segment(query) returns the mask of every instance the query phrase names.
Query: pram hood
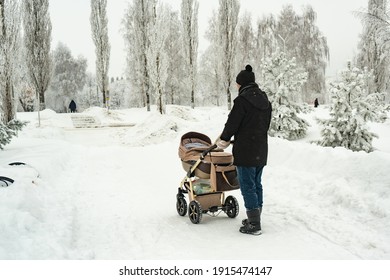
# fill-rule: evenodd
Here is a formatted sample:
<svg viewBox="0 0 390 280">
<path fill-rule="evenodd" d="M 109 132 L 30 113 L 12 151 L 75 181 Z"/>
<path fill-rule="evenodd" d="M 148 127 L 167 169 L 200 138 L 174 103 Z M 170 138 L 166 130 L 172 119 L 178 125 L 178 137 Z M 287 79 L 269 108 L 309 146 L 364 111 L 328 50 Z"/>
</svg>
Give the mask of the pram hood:
<svg viewBox="0 0 390 280">
<path fill-rule="evenodd" d="M 179 155 L 180 159 L 184 162 L 197 161 L 200 157 L 202 152 L 210 148 L 212 143 L 209 137 L 201 133 L 195 132 L 188 132 L 182 136 L 179 148 Z M 216 149 L 206 155 L 204 159 L 205 162 L 217 164 L 232 164 L 233 160 L 232 154 L 224 152 L 222 149 Z"/>
<path fill-rule="evenodd" d="M 199 158 L 200 153 L 204 151 L 209 148 L 212 144 L 211 139 L 206 135 L 201 133 L 195 132 L 188 132 L 181 137 L 181 139 L 179 147 L 179 156 L 182 161 L 188 161 L 200 159 Z"/>
</svg>

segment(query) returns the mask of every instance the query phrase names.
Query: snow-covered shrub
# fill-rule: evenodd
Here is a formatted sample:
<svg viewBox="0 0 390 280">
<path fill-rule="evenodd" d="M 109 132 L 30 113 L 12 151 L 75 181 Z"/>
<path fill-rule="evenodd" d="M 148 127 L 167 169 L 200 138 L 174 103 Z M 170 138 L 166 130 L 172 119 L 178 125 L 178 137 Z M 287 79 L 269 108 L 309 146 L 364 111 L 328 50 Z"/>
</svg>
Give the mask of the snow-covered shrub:
<svg viewBox="0 0 390 280">
<path fill-rule="evenodd" d="M 307 128 L 309 125 L 306 121 L 297 115 L 302 111 L 302 106 L 296 102 L 294 102 L 294 96 L 298 95 L 303 85 L 307 79 L 307 73 L 302 71 L 297 65 L 295 58 L 287 59 L 285 53 L 281 52 L 273 56 L 264 60 L 262 67 L 262 73 L 264 80 L 264 88 L 267 93 L 273 109 L 270 129 L 268 133 L 272 136 L 280 137 L 285 139 L 292 140 L 303 138 L 306 134 Z"/>
<path fill-rule="evenodd" d="M 368 75 L 367 71 L 363 71 L 357 68 L 352 68 L 349 64 L 348 68 L 341 73 L 341 81 L 336 83 L 331 83 L 330 94 L 331 98 L 330 115 L 330 119 L 321 120 L 317 120 L 319 124 L 323 126 L 321 132 L 322 140 L 315 142 L 322 146 L 339 147 L 344 147 L 353 151 L 363 151 L 370 152 L 373 150 L 372 145 L 373 138 L 378 136 L 368 130 L 367 121 L 378 121 L 383 119 L 384 110 L 385 106 L 381 107 L 380 103 L 374 102 L 381 95 L 377 93 L 369 94 L 367 91 L 367 87 L 366 83 Z"/>
<path fill-rule="evenodd" d="M 0 149 L 4 149 L 2 148 L 11 141 L 12 137 L 17 136 L 17 132 L 21 130 L 27 123 L 15 119 L 10 121 L 7 125 L 0 123 Z"/>
</svg>

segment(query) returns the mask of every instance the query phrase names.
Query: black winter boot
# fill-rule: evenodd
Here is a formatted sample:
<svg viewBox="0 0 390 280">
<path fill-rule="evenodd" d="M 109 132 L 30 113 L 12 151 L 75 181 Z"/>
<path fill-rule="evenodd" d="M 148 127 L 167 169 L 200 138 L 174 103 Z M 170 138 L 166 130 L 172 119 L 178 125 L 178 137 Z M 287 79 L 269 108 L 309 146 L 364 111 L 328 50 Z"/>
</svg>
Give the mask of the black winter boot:
<svg viewBox="0 0 390 280">
<path fill-rule="evenodd" d="M 244 225 L 244 222 L 243 220 L 243 225 L 239 230 L 242 234 L 243 233 L 255 235 L 259 235 L 263 232 L 261 232 L 261 227 L 260 218 L 261 208 L 256 208 L 258 209 L 248 210 L 247 212 L 247 216 L 248 218 Z"/>
<path fill-rule="evenodd" d="M 248 223 L 248 219 L 243 219 L 242 221 L 242 225 L 246 225 Z M 260 215 L 261 217 L 262 211 L 262 207 L 259 208 Z"/>
</svg>

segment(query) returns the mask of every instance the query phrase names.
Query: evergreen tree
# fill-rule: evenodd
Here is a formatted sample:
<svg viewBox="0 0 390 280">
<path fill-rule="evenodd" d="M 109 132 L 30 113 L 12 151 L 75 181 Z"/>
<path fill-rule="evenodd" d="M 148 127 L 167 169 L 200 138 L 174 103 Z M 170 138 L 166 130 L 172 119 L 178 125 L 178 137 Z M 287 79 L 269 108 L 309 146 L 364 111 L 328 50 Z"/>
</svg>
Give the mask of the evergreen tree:
<svg viewBox="0 0 390 280">
<path fill-rule="evenodd" d="M 373 150 L 372 145 L 372 140 L 376 135 L 368 131 L 367 122 L 378 120 L 382 112 L 378 108 L 372 101 L 376 94 L 374 95 L 367 93 L 367 86 L 366 82 L 368 73 L 357 68 L 352 68 L 351 64 L 348 64 L 348 68 L 341 73 L 341 81 L 336 83 L 332 83 L 330 87 L 331 100 L 330 115 L 330 119 L 320 120 L 319 118 L 318 123 L 323 126 L 321 133 L 322 139 L 316 142 L 322 146 L 339 147 L 344 147 L 353 151 L 363 151 L 370 152 Z"/>
<path fill-rule="evenodd" d="M 271 124 L 269 132 L 270 135 L 290 140 L 300 139 L 305 136 L 308 125 L 306 121 L 298 116 L 302 109 L 301 105 L 293 101 L 293 96 L 299 92 L 302 86 L 306 81 L 307 77 L 307 73 L 298 68 L 295 58 L 289 60 L 284 52 L 280 52 L 262 61 L 264 89 L 267 93 L 273 109 Z"/>
<path fill-rule="evenodd" d="M 10 143 L 11 139 L 15 136 L 17 136 L 17 132 L 21 130 L 27 123 L 28 122 L 23 122 L 15 119 L 10 121 L 7 125 L 5 125 L 0 122 L 0 149 L 2 150 L 4 146 Z"/>
</svg>

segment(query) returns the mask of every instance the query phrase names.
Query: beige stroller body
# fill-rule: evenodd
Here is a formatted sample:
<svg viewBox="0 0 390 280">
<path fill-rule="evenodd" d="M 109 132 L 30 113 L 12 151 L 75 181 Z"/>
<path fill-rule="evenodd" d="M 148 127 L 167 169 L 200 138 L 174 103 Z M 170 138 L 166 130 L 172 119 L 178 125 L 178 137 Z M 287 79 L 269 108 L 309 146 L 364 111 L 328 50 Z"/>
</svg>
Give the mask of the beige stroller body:
<svg viewBox="0 0 390 280">
<path fill-rule="evenodd" d="M 226 213 L 228 217 L 235 218 L 239 212 L 239 206 L 235 197 L 230 195 L 225 198 L 225 192 L 239 189 L 236 168 L 233 164 L 233 158 L 232 154 L 218 150 L 216 145 L 212 145 L 210 138 L 203 134 L 196 132 L 188 132 L 182 136 L 179 148 L 179 156 L 181 160 L 183 168 L 187 173 L 182 181 L 178 190 L 176 206 L 177 211 L 180 216 L 185 216 L 187 213 L 187 204 L 184 194 L 188 194 L 189 205 L 188 208 L 188 216 L 192 223 L 196 224 L 200 222 L 202 218 L 202 214 L 208 213 L 212 216 L 216 216 L 222 211 Z"/>
</svg>

